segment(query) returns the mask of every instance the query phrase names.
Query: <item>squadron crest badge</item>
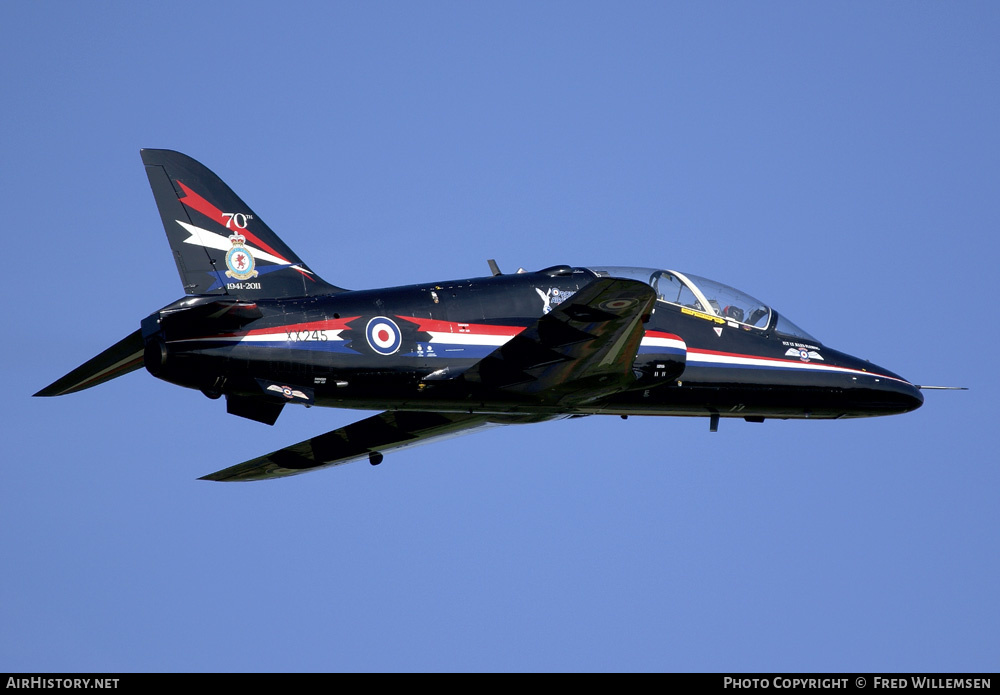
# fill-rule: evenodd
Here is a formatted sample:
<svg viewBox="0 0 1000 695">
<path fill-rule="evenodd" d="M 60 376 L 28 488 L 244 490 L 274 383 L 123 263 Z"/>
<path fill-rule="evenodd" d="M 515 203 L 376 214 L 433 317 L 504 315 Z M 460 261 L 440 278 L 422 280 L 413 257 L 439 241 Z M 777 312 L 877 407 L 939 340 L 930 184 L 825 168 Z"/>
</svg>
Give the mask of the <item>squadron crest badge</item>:
<svg viewBox="0 0 1000 695">
<path fill-rule="evenodd" d="M 575 292 L 561 290 L 557 288 L 550 288 L 546 291 L 536 287 L 535 290 L 543 302 L 543 314 L 547 314 L 556 306 L 572 296 Z"/>
<path fill-rule="evenodd" d="M 803 362 L 809 362 L 812 360 L 816 360 L 825 361 L 823 357 L 815 350 L 811 350 L 804 347 L 791 347 L 786 351 L 785 355 L 791 357 L 798 357 Z"/>
<path fill-rule="evenodd" d="M 240 280 L 246 280 L 257 276 L 258 272 L 255 268 L 255 261 L 252 254 L 245 246 L 246 237 L 236 232 L 228 238 L 233 244 L 224 258 L 227 266 L 226 276 Z"/>
</svg>

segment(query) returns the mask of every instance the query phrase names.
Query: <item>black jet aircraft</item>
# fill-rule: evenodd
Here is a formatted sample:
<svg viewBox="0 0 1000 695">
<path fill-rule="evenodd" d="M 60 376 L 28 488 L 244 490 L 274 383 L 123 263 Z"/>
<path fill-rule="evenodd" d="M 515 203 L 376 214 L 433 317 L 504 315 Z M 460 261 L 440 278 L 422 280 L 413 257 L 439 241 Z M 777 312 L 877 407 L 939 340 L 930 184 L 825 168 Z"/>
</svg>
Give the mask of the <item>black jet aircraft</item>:
<svg viewBox="0 0 1000 695">
<path fill-rule="evenodd" d="M 54 396 L 83 390 L 143 367 L 161 380 L 198 390 L 211 398 L 225 397 L 229 413 L 272 425 L 287 404 L 384 411 L 380 414 L 203 477 L 217 482 L 269 479 L 362 459 L 378 465 L 386 452 L 487 427 L 595 415 L 659 415 L 708 417 L 713 432 L 723 417 L 762 423 L 766 418 L 855 418 L 910 412 L 923 404 L 920 388 L 887 369 L 828 347 L 768 305 L 732 287 L 688 273 L 654 268 L 557 265 L 533 272 L 502 273 L 491 260 L 489 276 L 369 290 L 346 290 L 324 281 L 265 224 L 219 177 L 195 160 L 172 150 L 145 149 L 140 152 L 186 295 L 147 317 L 135 332 L 35 395 Z"/>
</svg>

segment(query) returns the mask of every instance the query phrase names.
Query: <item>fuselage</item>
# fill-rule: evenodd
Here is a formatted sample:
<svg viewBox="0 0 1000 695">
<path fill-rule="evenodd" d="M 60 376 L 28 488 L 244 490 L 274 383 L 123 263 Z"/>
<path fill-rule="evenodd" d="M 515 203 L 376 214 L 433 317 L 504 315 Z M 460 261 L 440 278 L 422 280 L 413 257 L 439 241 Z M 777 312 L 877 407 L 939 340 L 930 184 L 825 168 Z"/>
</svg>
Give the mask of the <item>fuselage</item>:
<svg viewBox="0 0 1000 695">
<path fill-rule="evenodd" d="M 320 277 L 217 175 L 189 156 L 171 150 L 143 149 L 142 160 L 186 297 L 148 316 L 136 330 L 35 394 L 47 398 L 85 390 L 145 366 L 155 377 L 226 400 L 226 412 L 273 426 L 287 404 L 381 411 L 360 420 L 207 475 L 206 480 L 239 481 L 271 479 L 363 459 L 376 466 L 390 452 L 491 427 L 601 414 L 709 417 L 712 431 L 723 417 L 759 422 L 769 418 L 851 418 L 904 413 L 923 404 L 920 389 L 892 372 L 826 346 L 769 306 L 730 286 L 692 274 L 656 268 L 554 266 L 540 271 L 505 274 L 490 260 L 491 276 L 358 291 L 347 290 Z"/>
<path fill-rule="evenodd" d="M 217 296 L 181 299 L 143 321 L 147 369 L 157 377 L 216 396 L 259 398 L 269 385 L 308 393 L 307 404 L 341 408 L 498 413 L 652 415 L 741 417 L 754 422 L 766 418 L 836 418 L 876 416 L 910 411 L 922 405 L 920 390 L 905 379 L 871 363 L 827 347 L 805 334 L 782 333 L 783 322 L 774 310 L 753 325 L 733 318 L 704 300 L 686 303 L 661 295 L 644 326 L 645 333 L 633 364 L 634 379 L 609 395 L 567 407 L 499 389 L 478 389 L 463 379 L 461 374 L 606 271 L 558 266 L 544 270 L 295 299 L 274 299 L 226 304 Z"/>
</svg>

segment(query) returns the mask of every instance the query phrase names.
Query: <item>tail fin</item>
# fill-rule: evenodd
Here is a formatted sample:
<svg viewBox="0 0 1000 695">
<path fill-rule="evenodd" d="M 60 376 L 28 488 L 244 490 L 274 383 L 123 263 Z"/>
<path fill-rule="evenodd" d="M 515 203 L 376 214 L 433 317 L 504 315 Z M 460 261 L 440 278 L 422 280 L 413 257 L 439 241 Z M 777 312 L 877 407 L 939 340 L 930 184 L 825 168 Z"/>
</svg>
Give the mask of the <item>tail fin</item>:
<svg viewBox="0 0 1000 695">
<path fill-rule="evenodd" d="M 254 299 L 311 296 L 337 293 L 344 290 L 323 281 L 215 174 L 195 160 L 175 151 L 143 148 L 141 155 L 186 294 L 209 295 L 227 295 L 241 299 Z"/>
</svg>

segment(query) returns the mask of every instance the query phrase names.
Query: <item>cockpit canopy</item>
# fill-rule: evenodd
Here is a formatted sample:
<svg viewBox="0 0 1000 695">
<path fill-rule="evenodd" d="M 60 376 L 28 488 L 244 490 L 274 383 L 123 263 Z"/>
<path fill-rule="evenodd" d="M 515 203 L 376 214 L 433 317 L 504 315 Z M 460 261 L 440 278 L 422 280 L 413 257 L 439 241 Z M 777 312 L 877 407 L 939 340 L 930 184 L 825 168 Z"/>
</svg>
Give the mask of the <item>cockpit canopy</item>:
<svg viewBox="0 0 1000 695">
<path fill-rule="evenodd" d="M 738 323 L 761 331 L 772 329 L 779 333 L 804 339 L 814 342 L 818 340 L 755 298 L 724 284 L 695 275 L 669 270 L 629 267 L 603 267 L 590 269 L 600 277 L 618 277 L 636 280 L 647 283 L 656 291 L 658 301 L 692 310 Z"/>
</svg>

